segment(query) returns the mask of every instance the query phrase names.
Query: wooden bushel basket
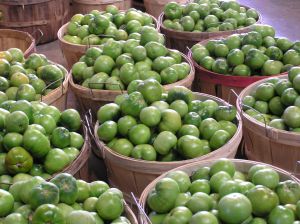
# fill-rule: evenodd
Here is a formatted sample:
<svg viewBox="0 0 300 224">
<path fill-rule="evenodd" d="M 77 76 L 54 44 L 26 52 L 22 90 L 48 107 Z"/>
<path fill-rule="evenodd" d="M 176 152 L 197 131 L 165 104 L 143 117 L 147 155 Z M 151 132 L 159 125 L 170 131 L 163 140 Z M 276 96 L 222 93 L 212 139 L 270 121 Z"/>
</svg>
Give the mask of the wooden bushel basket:
<svg viewBox="0 0 300 224">
<path fill-rule="evenodd" d="M 166 43 L 169 48 L 176 49 L 184 53 L 188 53 L 188 48 L 190 48 L 197 43 L 207 39 L 234 34 L 237 33 L 243 33 L 251 31 L 250 27 L 246 27 L 234 30 L 229 31 L 209 32 L 186 32 L 178 31 L 166 28 L 163 24 L 164 18 L 164 13 L 163 13 L 159 16 L 158 20 L 160 28 L 161 33 L 165 35 L 166 39 Z M 261 17 L 260 14 L 257 23 L 261 23 Z M 249 9 L 249 7 L 241 5 L 247 9 Z"/>
<path fill-rule="evenodd" d="M 73 14 L 78 14 L 78 13 L 82 14 L 86 14 L 91 12 L 92 10 L 105 11 L 106 7 L 109 5 L 113 5 L 117 6 L 120 10 L 128 9 L 127 7 L 131 4 L 128 4 L 128 0 L 72 0 L 72 10 Z"/>
<path fill-rule="evenodd" d="M 67 27 L 69 23 L 65 24 L 59 29 L 59 30 L 57 34 L 62 52 L 67 62 L 68 67 L 69 71 L 75 63 L 79 61 L 80 57 L 84 55 L 87 49 L 91 47 L 100 46 L 98 45 L 85 45 L 69 43 L 63 39 L 64 36 L 67 32 Z M 156 19 L 152 16 L 155 26 L 158 30 L 158 23 Z"/>
<path fill-rule="evenodd" d="M 107 167 L 108 177 L 110 185 L 119 188 L 124 193 L 125 199 L 129 202 L 133 203 L 131 192 L 138 197 L 149 183 L 162 174 L 177 167 L 199 161 L 222 158 L 234 158 L 242 138 L 242 123 L 239 115 L 237 115 L 238 129 L 234 136 L 222 147 L 203 156 L 197 158 L 186 160 L 170 162 L 162 162 L 138 160 L 118 154 L 106 146 L 104 142 L 100 141 L 97 135 L 97 131 L 99 124 L 97 121 L 94 131 L 94 137 L 100 153 L 101 153 Z M 202 100 L 211 99 L 216 101 L 220 105 L 228 105 L 225 101 L 210 95 L 199 93 L 194 93 L 196 99 Z"/>
<path fill-rule="evenodd" d="M 178 171 L 178 170 L 183 171 L 190 175 L 191 175 L 198 169 L 202 167 L 209 166 L 210 166 L 217 160 L 208 160 L 206 161 L 201 161 L 179 167 L 161 175 L 147 186 L 143 192 L 140 198 L 140 205 L 143 210 L 147 213 L 148 209 L 147 204 L 147 199 L 148 195 L 153 188 L 155 188 L 156 183 L 167 175 L 169 172 Z M 273 169 L 279 173 L 281 181 L 290 180 L 300 183 L 299 179 L 298 179 L 290 173 L 277 167 L 262 163 L 260 163 L 253 161 L 244 160 L 232 159 L 234 160 L 230 160 L 235 164 L 236 170 L 241 171 L 239 172 L 247 173 L 252 166 L 254 165 L 261 164 L 269 166 Z M 139 223 L 142 224 L 150 224 L 150 223 L 143 213 L 144 212 L 140 212 L 139 217 Z"/>
<path fill-rule="evenodd" d="M 241 115 L 243 124 L 243 129 L 245 145 L 245 153 L 249 159 L 263 162 L 275 165 L 290 172 L 296 171 L 298 167 L 298 162 L 300 159 L 300 137 L 299 133 L 290 132 L 273 128 L 262 123 L 257 121 L 242 111 L 242 105 L 241 100 L 246 96 L 252 94 L 255 89 L 259 84 L 263 83 L 267 80 L 265 79 L 252 84 L 243 90 L 240 95 L 237 101 L 237 108 Z M 287 79 L 287 74 L 279 77 L 281 79 Z"/>
<path fill-rule="evenodd" d="M 10 48 L 17 48 L 21 49 L 24 53 L 24 56 L 27 57 L 31 54 L 36 52 L 36 44 L 35 40 L 30 34 L 26 32 L 8 29 L 0 29 L 0 51 L 4 51 L 9 49 Z"/>
<path fill-rule="evenodd" d="M 236 97 L 232 95 L 232 90 L 237 94 L 241 93 L 244 88 L 257 81 L 270 77 L 271 76 L 247 76 L 249 77 L 229 75 L 219 74 L 212 71 L 206 69 L 201 66 L 195 61 L 193 59 L 191 50 L 188 51 L 188 56 L 193 62 L 195 69 L 195 79 L 193 85 L 193 91 L 197 92 L 201 92 L 216 96 L 221 98 L 229 102 L 230 104 L 235 105 L 236 101 Z M 216 39 L 216 38 L 213 38 L 200 42 L 201 45 L 205 45 L 208 41 L 212 39 Z M 225 38 L 227 36 L 217 37 L 217 39 Z M 288 73 L 282 73 L 277 75 L 283 75 Z"/>
<path fill-rule="evenodd" d="M 118 95 L 128 92 L 126 91 L 120 91 L 102 90 L 98 90 L 94 89 L 86 88 L 80 85 L 74 83 L 71 73 L 73 73 L 71 69 L 69 76 L 70 77 L 69 81 L 71 90 L 73 91 L 79 103 L 80 108 L 82 113 L 84 113 L 90 109 L 91 109 L 93 117 L 97 112 L 100 107 L 107 103 L 113 102 Z M 191 69 L 190 74 L 185 78 L 174 83 L 168 85 L 164 85 L 164 89 L 167 90 L 171 89 L 175 86 L 184 86 L 190 89 L 191 89 L 195 74 L 194 66 L 193 65 L 190 59 L 186 56 L 182 54 L 183 61 L 187 62 L 190 65 Z"/>
<path fill-rule="evenodd" d="M 42 32 L 44 34 L 39 43 L 46 43 L 57 39 L 57 32 L 62 25 L 69 19 L 70 4 L 69 0 L 0 0 L 0 28 L 8 28 L 15 29 L 27 32 L 32 34 L 36 32 L 39 28 Z M 34 37 L 38 39 L 36 34 Z"/>
</svg>

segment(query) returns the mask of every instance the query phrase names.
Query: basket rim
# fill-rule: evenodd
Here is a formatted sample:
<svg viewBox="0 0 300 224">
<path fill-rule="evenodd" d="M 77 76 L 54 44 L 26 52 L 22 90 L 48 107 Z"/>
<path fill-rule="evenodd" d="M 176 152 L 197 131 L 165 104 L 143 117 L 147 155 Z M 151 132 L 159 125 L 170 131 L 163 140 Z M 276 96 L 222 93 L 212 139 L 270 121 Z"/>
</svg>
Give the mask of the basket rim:
<svg viewBox="0 0 300 224">
<path fill-rule="evenodd" d="M 187 34 L 191 35 L 192 34 L 196 36 L 199 35 L 204 34 L 202 33 L 209 34 L 220 34 L 222 35 L 229 31 L 225 31 L 209 32 L 205 32 L 207 31 L 196 33 L 198 32 L 180 31 L 175 30 L 167 28 L 163 25 L 164 14 L 165 15 L 163 11 L 159 16 L 158 18 L 159 28 L 175 35 L 177 33 Z M 256 10 L 258 14 L 258 18 L 255 24 L 258 24 L 262 22 L 262 15 L 259 10 L 255 9 Z M 233 30 L 231 31 L 242 31 L 243 29 L 251 27 L 251 25 L 245 27 Z M 244 7 L 247 9 L 251 9 L 252 7 L 246 5 L 240 4 L 240 7 Z"/>
<path fill-rule="evenodd" d="M 241 116 L 242 120 L 245 120 L 256 126 L 260 128 L 265 129 L 266 132 L 269 132 L 269 138 L 278 136 L 278 134 L 281 134 L 281 137 L 285 137 L 292 136 L 299 138 L 300 134 L 300 133 L 296 133 L 291 131 L 282 130 L 274 128 L 261 122 L 259 122 L 249 115 L 243 112 L 243 111 L 241 107 L 241 101 L 246 95 L 250 95 L 248 93 L 249 91 L 253 92 L 254 88 L 255 88 L 260 84 L 264 83 L 269 79 L 275 78 L 273 77 L 269 77 L 264 79 L 263 79 L 252 84 L 245 88 L 240 94 L 236 101 L 236 106 L 238 111 Z M 276 78 L 283 79 L 288 79 L 288 75 L 287 74 L 279 76 L 276 76 Z M 277 139 L 280 140 L 280 138 Z"/>
<path fill-rule="evenodd" d="M 191 159 L 182 160 L 178 161 L 167 162 L 155 161 L 148 161 L 140 159 L 133 159 L 135 158 L 125 156 L 118 153 L 109 148 L 104 142 L 100 140 L 97 134 L 97 130 L 99 125 L 99 122 L 97 121 L 94 127 L 94 135 L 96 140 L 96 144 L 98 148 L 98 150 L 104 150 L 104 152 L 101 152 L 105 160 L 105 154 L 106 152 L 120 159 L 125 161 L 129 161 L 132 163 L 144 165 L 146 164 L 150 166 L 151 165 L 158 164 L 163 166 L 166 165 L 173 165 L 177 163 L 180 163 L 184 161 L 186 163 L 191 163 L 199 161 L 200 158 L 215 152 L 218 152 L 223 149 L 230 144 L 238 140 L 240 142 L 242 138 L 242 121 L 240 116 L 237 112 L 236 118 L 238 123 L 236 132 L 228 142 L 223 146 L 205 155 Z M 193 92 L 199 96 L 207 97 L 209 99 L 213 99 L 224 105 L 231 105 L 225 101 L 224 100 L 214 96 L 202 93 L 197 93 Z"/>
<path fill-rule="evenodd" d="M 105 93 L 122 94 L 127 93 L 127 90 L 109 90 L 103 89 L 103 90 L 87 88 L 88 87 L 84 87 L 74 82 L 72 72 L 72 68 L 69 72 L 69 82 L 71 87 L 77 90 L 88 92 L 90 93 L 91 91 L 97 94 Z M 190 68 L 190 73 L 184 79 L 180 80 L 177 81 L 177 82 L 165 85 L 162 85 L 165 90 L 168 90 L 175 86 L 182 85 L 183 82 L 185 81 L 192 80 L 191 83 L 193 82 L 195 75 L 195 68 L 190 58 L 188 57 L 184 54 L 180 52 L 181 56 L 183 57 L 184 61 L 185 62 L 189 64 L 191 69 Z M 173 49 L 168 49 L 171 50 Z"/>
</svg>

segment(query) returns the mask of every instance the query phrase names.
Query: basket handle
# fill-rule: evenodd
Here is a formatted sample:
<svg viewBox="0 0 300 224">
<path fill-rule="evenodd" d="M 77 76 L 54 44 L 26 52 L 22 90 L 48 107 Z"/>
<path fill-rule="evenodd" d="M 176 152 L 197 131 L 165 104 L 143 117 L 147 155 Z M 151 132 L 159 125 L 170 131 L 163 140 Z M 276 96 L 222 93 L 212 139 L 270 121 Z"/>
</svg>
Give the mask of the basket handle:
<svg viewBox="0 0 300 224">
<path fill-rule="evenodd" d="M 295 164 L 293 172 L 290 174 L 292 179 L 296 178 L 293 176 L 296 176 L 297 180 L 299 176 L 300 178 L 300 161 L 299 160 L 295 162 L 297 163 Z"/>
<path fill-rule="evenodd" d="M 230 89 L 230 90 L 227 100 L 227 102 L 229 105 L 232 98 L 232 95 L 236 97 L 237 100 L 240 100 L 239 94 L 236 93 L 234 89 Z"/>
<path fill-rule="evenodd" d="M 131 192 L 131 197 L 132 195 L 133 200 L 136 205 L 138 209 L 140 214 L 138 215 L 143 216 L 146 218 L 146 219 L 148 223 L 152 224 L 151 220 L 150 219 L 142 207 L 139 203 L 133 192 Z"/>
<path fill-rule="evenodd" d="M 58 79 L 47 85 L 42 91 L 40 102 L 41 101 L 42 103 L 43 99 L 43 95 L 46 90 L 51 86 L 56 83 L 60 81 L 62 81 L 65 79 L 65 77 Z M 63 91 L 61 91 L 61 95 L 65 94 L 64 93 L 64 88 L 63 81 L 61 84 L 61 88 L 62 86 L 61 90 Z"/>
<path fill-rule="evenodd" d="M 99 147 L 98 146 L 96 136 L 94 134 L 93 130 L 91 126 L 93 123 L 93 118 L 92 113 L 90 108 L 85 114 L 84 116 L 86 125 L 88 131 L 90 136 L 91 136 L 94 141 L 95 144 L 100 152 L 100 157 L 104 159 L 105 158 L 105 154 L 103 150 Z"/>
<path fill-rule="evenodd" d="M 31 33 L 32 36 L 36 36 L 35 35 L 38 31 L 39 33 L 40 34 L 38 39 L 36 41 L 36 45 L 38 45 L 43 37 L 44 35 L 44 34 L 40 28 L 36 29 Z"/>
</svg>

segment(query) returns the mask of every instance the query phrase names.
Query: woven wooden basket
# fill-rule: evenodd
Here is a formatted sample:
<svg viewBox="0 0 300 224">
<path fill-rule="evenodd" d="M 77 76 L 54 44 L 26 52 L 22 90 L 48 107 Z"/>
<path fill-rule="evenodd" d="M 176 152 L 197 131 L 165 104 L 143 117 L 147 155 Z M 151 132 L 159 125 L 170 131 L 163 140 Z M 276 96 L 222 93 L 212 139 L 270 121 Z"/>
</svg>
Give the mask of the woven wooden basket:
<svg viewBox="0 0 300 224">
<path fill-rule="evenodd" d="M 61 26 L 69 20 L 70 12 L 70 4 L 69 0 L 0 0 L 0 11 L 2 15 L 2 18 L 0 18 L 0 28 L 13 29 L 24 31 L 29 33 L 34 34 L 35 39 L 38 39 L 39 35 L 35 30 L 41 30 L 43 34 L 39 43 L 44 43 L 52 41 L 57 39 L 57 32 Z"/>
<path fill-rule="evenodd" d="M 237 131 L 228 143 L 216 150 L 206 155 L 194 159 L 171 162 L 162 162 L 138 160 L 118 154 L 106 146 L 104 142 L 100 141 L 97 135 L 98 123 L 96 125 L 94 131 L 95 140 L 99 151 L 101 153 L 107 167 L 108 177 L 110 184 L 122 190 L 127 200 L 132 202 L 131 191 L 134 195 L 139 196 L 147 185 L 156 178 L 163 173 L 180 166 L 192 163 L 192 162 L 201 161 L 209 159 L 228 158 L 234 158 L 242 138 L 242 125 L 239 114 L 237 115 L 238 127 Z M 199 93 L 195 93 L 195 98 L 201 100 L 211 99 L 216 101 L 220 105 L 228 105 L 226 102 L 213 96 Z"/>
<path fill-rule="evenodd" d="M 89 45 L 91 46 L 85 45 L 73 44 L 68 42 L 63 39 L 64 36 L 67 32 L 67 27 L 69 23 L 66 23 L 61 27 L 57 33 L 57 34 L 59 41 L 60 46 L 63 54 L 67 62 L 68 68 L 69 69 L 71 69 L 73 65 L 74 64 L 79 61 L 80 57 L 84 55 L 86 51 L 89 47 L 93 47 L 96 45 Z M 158 23 L 156 19 L 152 16 L 155 26 L 158 30 Z"/>
<path fill-rule="evenodd" d="M 271 76 L 252 76 L 246 77 L 242 76 L 226 75 L 216 73 L 212 71 L 206 69 L 201 66 L 193 60 L 191 50 L 188 51 L 188 56 L 193 62 L 195 69 L 195 79 L 193 85 L 193 91 L 207 93 L 221 98 L 225 100 L 234 105 L 236 101 L 236 97 L 232 93 L 232 89 L 236 94 L 240 94 L 243 89 L 253 83 L 260 80 L 270 77 Z M 200 42 L 201 45 L 205 45 L 209 40 L 226 38 L 228 36 L 220 36 L 220 37 L 208 39 Z M 282 73 L 277 75 L 283 75 L 288 73 Z"/>
<path fill-rule="evenodd" d="M 36 44 L 35 40 L 30 34 L 26 32 L 9 29 L 0 29 L 0 51 L 4 51 L 9 49 L 10 48 L 17 48 L 21 49 L 24 53 L 24 56 L 27 57 L 31 54 L 36 52 Z"/>
<path fill-rule="evenodd" d="M 243 129 L 245 145 L 245 150 L 246 154 L 249 159 L 263 162 L 267 163 L 272 164 L 288 171 L 293 172 L 298 169 L 298 162 L 300 159 L 300 135 L 296 133 L 292 132 L 285 131 L 273 128 L 262 123 L 257 121 L 242 111 L 241 100 L 246 96 L 252 94 L 255 89 L 259 84 L 263 83 L 267 80 L 265 79 L 252 84 L 244 89 L 241 93 L 237 102 L 237 106 L 238 110 L 241 115 L 243 123 Z M 281 79 L 288 79 L 287 74 L 279 77 Z"/>
<path fill-rule="evenodd" d="M 83 87 L 80 85 L 74 83 L 71 73 L 72 73 L 72 69 L 70 72 L 70 77 L 69 81 L 71 90 L 73 91 L 77 99 L 81 109 L 82 113 L 84 113 L 90 109 L 91 109 L 93 115 L 96 115 L 97 112 L 100 107 L 107 103 L 112 102 L 114 101 L 115 97 L 123 93 L 126 93 L 126 91 L 121 91 L 101 90 L 91 89 Z M 165 90 L 169 90 L 171 89 L 175 86 L 184 86 L 190 89 L 191 89 L 194 78 L 195 72 L 194 67 L 190 59 L 186 56 L 182 54 L 182 56 L 185 62 L 186 62 L 190 65 L 191 69 L 190 73 L 186 78 L 172 84 L 167 85 L 163 85 Z"/>
<path fill-rule="evenodd" d="M 176 49 L 184 53 L 187 53 L 189 48 L 190 48 L 197 43 L 202 41 L 208 39 L 216 37 L 229 35 L 237 33 L 243 33 L 251 31 L 249 27 L 246 27 L 230 31 L 208 32 L 186 32 L 178 31 L 166 28 L 163 24 L 164 18 L 164 13 L 163 13 L 159 16 L 158 20 L 160 28 L 161 33 L 165 35 L 166 39 L 166 43 L 169 48 Z M 262 20 L 260 14 L 257 23 L 261 23 Z M 248 9 L 250 8 L 246 6 L 242 6 Z"/>
<path fill-rule="evenodd" d="M 198 169 L 201 167 L 210 166 L 216 161 L 214 160 L 208 160 L 206 161 L 201 161 L 182 166 L 163 174 L 150 183 L 145 189 L 142 194 L 140 198 L 140 204 L 143 209 L 143 210 L 147 212 L 147 205 L 146 203 L 149 192 L 154 188 L 157 182 L 163 178 L 170 172 L 180 170 L 185 172 L 191 175 Z M 253 161 L 243 160 L 233 159 L 232 161 L 235 165 L 236 169 L 241 172 L 248 172 L 248 171 L 253 165 L 262 164 L 270 166 L 273 169 L 279 173 L 281 180 L 281 181 L 288 180 L 293 180 L 299 183 L 300 183 L 300 180 L 298 179 L 290 173 L 286 171 L 276 167 L 266 164 Z M 139 223 L 142 224 L 150 224 L 143 213 L 141 211 L 141 214 L 139 214 Z"/>
</svg>

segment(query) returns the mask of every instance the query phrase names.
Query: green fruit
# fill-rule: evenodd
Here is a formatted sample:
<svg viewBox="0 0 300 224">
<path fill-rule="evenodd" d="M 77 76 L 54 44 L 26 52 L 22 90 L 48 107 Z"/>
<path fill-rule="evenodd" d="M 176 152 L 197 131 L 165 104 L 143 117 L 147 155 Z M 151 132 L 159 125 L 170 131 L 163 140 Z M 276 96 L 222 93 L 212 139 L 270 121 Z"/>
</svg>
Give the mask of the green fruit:
<svg viewBox="0 0 300 224">
<path fill-rule="evenodd" d="M 161 100 L 163 91 L 163 89 L 159 82 L 154 79 L 148 79 L 138 85 L 137 89 L 143 96 L 143 97 L 147 103 L 150 103 Z"/>
<path fill-rule="evenodd" d="M 288 51 L 292 46 L 293 44 L 290 40 L 284 37 L 280 38 L 279 37 L 276 41 L 277 47 L 281 49 L 284 52 Z"/>
<path fill-rule="evenodd" d="M 14 199 L 12 195 L 8 192 L 4 190 L 0 189 L 0 203 L 1 207 L 0 212 L 0 217 L 3 217 L 7 215 L 12 211 L 14 203 Z"/>
<path fill-rule="evenodd" d="M 262 186 L 256 186 L 247 192 L 246 195 L 251 202 L 252 203 L 253 213 L 254 214 L 261 217 L 265 216 L 271 212 L 279 203 L 279 201 L 278 197 L 273 191 L 266 187 Z"/>
<path fill-rule="evenodd" d="M 150 136 L 151 134 L 150 130 L 146 125 L 142 124 L 138 124 L 138 125 L 133 126 L 129 131 L 128 135 L 131 142 L 135 145 L 146 144 L 150 140 Z"/>
<path fill-rule="evenodd" d="M 192 212 L 187 208 L 183 206 L 179 206 L 171 210 L 169 214 L 165 217 L 163 222 L 167 224 L 172 223 L 188 223 L 192 216 Z"/>
<path fill-rule="evenodd" d="M 73 211 L 67 216 L 66 221 L 66 223 L 69 224 L 95 224 L 95 219 L 91 213 L 86 211 Z"/>
<path fill-rule="evenodd" d="M 50 142 L 47 137 L 40 132 L 36 130 L 27 130 L 24 134 L 23 142 L 24 148 L 32 154 L 34 158 L 42 158 L 47 155 L 47 154 L 50 150 Z"/>
<path fill-rule="evenodd" d="M 96 207 L 98 214 L 102 219 L 107 220 L 113 220 L 118 218 L 123 213 L 124 207 L 123 202 L 119 197 L 118 195 L 112 192 L 105 192 L 99 197 L 97 203 L 96 202 Z"/>
<path fill-rule="evenodd" d="M 44 204 L 37 208 L 33 215 L 32 220 L 32 224 L 38 224 L 51 223 L 62 224 L 66 224 L 66 222 L 61 211 L 60 212 L 59 208 L 54 205 L 50 204 Z"/>
<path fill-rule="evenodd" d="M 233 66 L 237 66 L 243 64 L 244 62 L 244 55 L 243 51 L 242 51 L 238 49 L 234 49 L 230 51 L 227 57 L 227 58 L 229 65 Z"/>
<path fill-rule="evenodd" d="M 252 210 L 252 206 L 251 203 L 248 198 L 243 195 L 239 193 L 233 193 L 223 197 L 219 202 L 218 206 L 219 210 L 219 215 L 220 219 L 224 222 L 235 224 L 241 223 L 247 219 L 251 214 Z"/>
<path fill-rule="evenodd" d="M 5 160 L 5 166 L 9 173 L 14 174 L 23 172 L 25 173 L 29 171 L 32 167 L 33 163 L 33 159 L 31 156 L 24 148 L 20 147 L 14 147 L 8 152 L 6 157 Z"/>
<path fill-rule="evenodd" d="M 184 100 L 188 105 L 194 98 L 193 92 L 185 87 L 181 86 L 176 86 L 169 90 L 168 93 L 167 102 L 171 103 L 176 100 Z"/>
<path fill-rule="evenodd" d="M 147 106 L 142 94 L 139 92 L 134 92 L 125 97 L 124 101 L 122 102 L 120 107 L 123 114 L 128 115 L 130 115 L 134 117 L 138 117 L 142 109 Z"/>
<path fill-rule="evenodd" d="M 63 150 L 56 148 L 54 148 L 49 151 L 44 160 L 44 166 L 47 173 L 52 174 L 56 173 L 62 170 L 68 165 L 69 161 L 69 156 Z"/>
<path fill-rule="evenodd" d="M 98 128 L 97 132 L 99 139 L 104 141 L 107 142 L 112 140 L 116 135 L 118 130 L 117 131 L 117 126 L 116 122 L 112 121 L 105 121 L 105 122 L 101 124 Z"/>
<path fill-rule="evenodd" d="M 270 83 L 263 83 L 259 85 L 256 89 L 255 96 L 257 100 L 268 101 L 274 97 L 275 90 L 274 89 L 274 85 Z"/>
<path fill-rule="evenodd" d="M 168 212 L 173 208 L 178 195 L 179 195 L 180 191 L 179 187 L 176 181 L 170 178 L 163 178 L 157 182 L 156 187 L 155 185 L 155 190 L 151 191 L 149 195 L 148 194 L 147 203 L 148 205 L 152 210 L 162 214 Z"/>
<path fill-rule="evenodd" d="M 65 173 L 61 173 L 63 174 L 59 174 L 52 179 L 51 182 L 52 183 L 56 185 L 59 189 L 59 194 L 60 202 L 62 202 L 71 205 L 75 203 L 77 197 L 78 189 L 76 181 L 76 179 L 69 174 Z"/>
<path fill-rule="evenodd" d="M 11 214 L 4 218 L 6 219 L 3 220 L 3 224 L 9 224 L 14 223 L 23 224 L 27 224 L 28 222 L 24 216 L 18 213 L 13 213 Z"/>
<path fill-rule="evenodd" d="M 159 154 L 164 155 L 168 154 L 172 148 L 176 146 L 177 140 L 177 138 L 172 132 L 168 131 L 164 131 L 160 133 L 159 133 L 157 137 L 155 139 L 153 145 L 155 149 Z"/>
<path fill-rule="evenodd" d="M 111 150 L 112 149 L 116 152 L 122 155 L 126 156 L 130 156 L 133 149 L 133 147 L 132 143 L 128 140 L 124 138 L 119 138 L 121 139 L 117 139 L 113 145 L 111 146 Z"/>
<path fill-rule="evenodd" d="M 116 120 L 119 117 L 120 113 L 120 109 L 119 105 L 118 105 L 114 103 L 105 104 L 105 105 L 101 107 L 100 108 L 97 113 L 97 119 L 101 125 L 103 123 L 106 121 L 112 120 Z"/>
<path fill-rule="evenodd" d="M 24 112 L 20 111 L 14 111 L 6 116 L 5 123 L 5 127 L 7 132 L 12 132 L 23 133 L 27 128 L 29 124 L 29 120 L 27 116 Z"/>
<path fill-rule="evenodd" d="M 212 66 L 212 71 L 220 74 L 227 74 L 228 72 L 228 65 L 225 59 L 219 58 L 216 60 L 215 61 Z"/>
<path fill-rule="evenodd" d="M 163 45 L 159 43 L 151 41 L 152 42 L 147 43 L 145 46 L 147 53 L 147 55 L 149 58 L 154 60 L 156 58 L 160 56 L 166 56 L 168 52 L 166 47 Z"/>
<path fill-rule="evenodd" d="M 252 177 L 252 182 L 256 185 L 262 185 L 267 187 L 271 189 L 273 189 L 278 185 L 279 181 L 279 176 L 277 172 L 271 169 L 264 169 L 256 171 Z"/>
<path fill-rule="evenodd" d="M 155 161 L 157 156 L 157 154 L 153 146 L 148 144 L 142 144 L 134 147 L 131 153 L 131 156 L 136 159 L 141 159 L 149 161 Z"/>
<path fill-rule="evenodd" d="M 171 109 L 165 109 L 161 114 L 161 121 L 159 125 L 160 132 L 161 131 L 169 131 L 175 133 L 180 129 L 182 123 L 181 122 L 181 118 L 179 114 L 175 111 Z"/>
<path fill-rule="evenodd" d="M 105 55 L 100 55 L 96 60 L 94 66 L 94 70 L 96 73 L 103 72 L 107 74 L 110 74 L 115 65 L 115 64 L 114 60 L 110 57 Z"/>
<path fill-rule="evenodd" d="M 80 115 L 78 111 L 74 109 L 67 109 L 61 113 L 60 122 L 60 123 L 70 131 L 78 131 L 81 126 L 81 120 Z"/>
<path fill-rule="evenodd" d="M 202 192 L 198 192 L 194 194 L 193 194 L 189 201 L 187 201 L 186 205 L 194 214 L 200 211 L 208 211 L 212 209 L 213 205 L 213 199 L 207 194 Z"/>
<path fill-rule="evenodd" d="M 31 190 L 29 202 L 31 206 L 32 209 L 36 209 L 38 207 L 43 204 L 57 204 L 59 201 L 59 191 L 58 187 L 54 184 L 52 183 L 44 182 L 36 186 Z"/>
<path fill-rule="evenodd" d="M 177 145 L 178 150 L 184 157 L 188 159 L 192 159 L 203 155 L 205 154 L 204 148 L 205 146 L 204 141 L 201 140 L 197 137 L 190 135 L 185 135 L 179 139 Z"/>
<path fill-rule="evenodd" d="M 90 186 L 90 196 L 93 197 L 98 197 L 102 194 L 109 189 L 109 188 L 108 184 L 102 181 L 94 181 L 89 184 Z"/>
<path fill-rule="evenodd" d="M 266 60 L 265 56 L 262 52 L 257 49 L 250 49 L 248 53 L 246 54 L 245 63 L 248 66 L 252 69 L 254 70 L 262 68 Z"/>
<path fill-rule="evenodd" d="M 253 45 L 257 47 L 260 47 L 261 46 L 263 41 L 262 38 L 261 34 L 257 32 L 253 31 L 252 31 L 248 33 L 243 37 L 242 41 L 243 45 L 244 45 L 248 44 Z"/>
<path fill-rule="evenodd" d="M 212 136 L 210 139 L 210 143 L 209 144 L 212 149 L 217 149 L 221 147 L 226 144 L 229 140 L 230 139 L 230 135 L 227 131 L 223 130 L 217 130 Z"/>
<path fill-rule="evenodd" d="M 153 127 L 159 124 L 159 123 L 161 119 L 161 114 L 160 110 L 153 106 L 149 106 L 151 107 L 146 107 L 141 110 L 140 114 L 140 118 L 141 122 L 149 127 Z"/>
<path fill-rule="evenodd" d="M 30 203 L 31 197 L 31 192 L 33 188 L 46 181 L 42 178 L 37 176 L 38 177 L 33 177 L 27 180 L 18 182 L 15 185 L 15 189 L 11 191 L 14 196 L 16 195 L 18 199 L 19 197 L 23 203 L 28 204 Z M 21 192 L 16 192 L 19 188 L 22 189 Z"/>
</svg>

